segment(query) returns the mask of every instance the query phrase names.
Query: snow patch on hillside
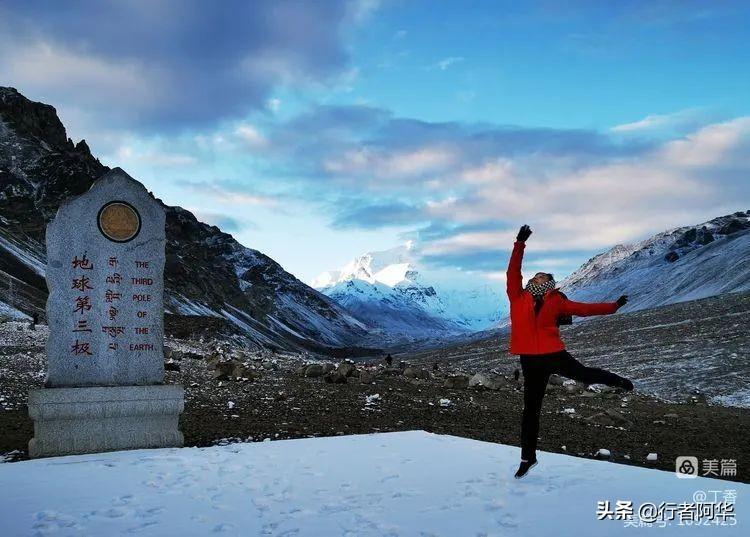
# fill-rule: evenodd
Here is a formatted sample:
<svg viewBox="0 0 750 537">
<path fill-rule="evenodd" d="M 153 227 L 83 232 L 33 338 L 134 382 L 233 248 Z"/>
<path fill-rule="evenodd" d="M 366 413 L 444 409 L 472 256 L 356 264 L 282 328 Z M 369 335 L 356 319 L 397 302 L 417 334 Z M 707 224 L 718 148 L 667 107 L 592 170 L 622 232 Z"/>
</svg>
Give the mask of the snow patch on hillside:
<svg viewBox="0 0 750 537">
<path fill-rule="evenodd" d="M 28 315 L 11 306 L 4 302 L 0 301 L 0 318 L 4 317 L 16 320 L 24 320 L 32 318 Z"/>
<path fill-rule="evenodd" d="M 619 245 L 594 257 L 560 283 L 560 288 L 573 299 L 593 302 L 613 299 L 621 294 L 628 294 L 631 301 L 620 311 L 632 311 L 723 294 L 750 290 L 750 213 L 740 212 L 719 217 L 695 226 L 686 226 L 666 231 L 632 245 Z"/>
<path fill-rule="evenodd" d="M 12 254 L 20 261 L 39 275 L 41 276 L 45 276 L 46 270 L 46 264 L 41 255 L 36 254 L 33 248 L 15 243 L 1 235 L 0 236 L 0 248 L 3 248 Z"/>
</svg>

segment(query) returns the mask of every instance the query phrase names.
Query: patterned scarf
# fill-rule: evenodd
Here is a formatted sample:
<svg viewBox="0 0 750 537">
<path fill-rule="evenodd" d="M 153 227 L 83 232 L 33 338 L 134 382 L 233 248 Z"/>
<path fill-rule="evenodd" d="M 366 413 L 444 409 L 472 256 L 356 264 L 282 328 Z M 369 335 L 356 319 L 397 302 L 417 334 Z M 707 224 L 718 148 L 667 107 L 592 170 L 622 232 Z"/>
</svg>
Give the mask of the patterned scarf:
<svg viewBox="0 0 750 537">
<path fill-rule="evenodd" d="M 536 299 L 541 299 L 545 294 L 548 291 L 555 288 L 556 282 L 553 280 L 549 280 L 541 284 L 536 284 L 532 282 L 528 282 L 526 286 L 526 290 L 530 292 L 534 297 Z"/>
</svg>

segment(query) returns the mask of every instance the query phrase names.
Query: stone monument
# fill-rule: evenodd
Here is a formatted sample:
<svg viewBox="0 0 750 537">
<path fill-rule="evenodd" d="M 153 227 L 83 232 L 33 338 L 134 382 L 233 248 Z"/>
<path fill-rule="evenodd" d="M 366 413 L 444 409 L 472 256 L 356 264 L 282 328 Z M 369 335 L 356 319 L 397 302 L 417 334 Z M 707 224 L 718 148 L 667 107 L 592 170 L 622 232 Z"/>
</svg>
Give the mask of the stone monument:
<svg viewBox="0 0 750 537">
<path fill-rule="evenodd" d="M 164 385 L 163 324 L 163 275 L 165 260 L 165 211 L 142 185 L 118 167 L 98 178 L 87 193 L 70 199 L 62 204 L 46 231 L 49 336 L 46 349 L 48 369 L 44 388 L 29 392 L 29 413 L 34 422 L 34 437 L 29 444 L 29 455 L 35 457 L 139 448 L 182 446 L 183 437 L 178 427 L 178 418 L 184 406 L 184 390 L 180 385 Z"/>
</svg>

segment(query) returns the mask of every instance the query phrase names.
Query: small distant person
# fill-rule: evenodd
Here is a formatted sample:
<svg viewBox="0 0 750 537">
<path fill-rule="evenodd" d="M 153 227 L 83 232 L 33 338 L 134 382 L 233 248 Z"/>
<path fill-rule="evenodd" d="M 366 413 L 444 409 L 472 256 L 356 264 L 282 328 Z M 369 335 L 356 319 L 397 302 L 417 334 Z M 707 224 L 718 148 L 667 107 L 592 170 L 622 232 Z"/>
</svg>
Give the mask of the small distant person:
<svg viewBox="0 0 750 537">
<path fill-rule="evenodd" d="M 433 367 L 433 371 L 435 372 L 439 371 L 439 367 L 438 362 L 434 362 Z"/>
<path fill-rule="evenodd" d="M 387 367 L 391 367 L 392 365 L 393 358 L 392 358 L 391 354 L 387 354 L 386 358 L 385 359 Z"/>
<path fill-rule="evenodd" d="M 553 373 L 587 384 L 597 383 L 632 390 L 634 384 L 628 379 L 603 369 L 585 366 L 567 352 L 559 334 L 558 321 L 561 316 L 586 316 L 612 314 L 627 302 L 627 296 L 623 295 L 613 302 L 599 303 L 587 303 L 571 301 L 555 288 L 556 284 L 552 274 L 541 272 L 534 275 L 523 288 L 521 268 L 525 242 L 533 231 L 525 224 L 519 230 L 507 270 L 507 292 L 510 302 L 511 331 L 510 352 L 519 355 L 524 379 L 524 403 L 521 425 L 521 461 L 514 478 L 523 478 L 537 463 L 536 448 L 541 407 L 549 376 Z"/>
<path fill-rule="evenodd" d="M 29 326 L 30 330 L 35 330 L 37 325 L 39 321 L 39 316 L 37 312 L 32 313 L 32 318 Z"/>
</svg>

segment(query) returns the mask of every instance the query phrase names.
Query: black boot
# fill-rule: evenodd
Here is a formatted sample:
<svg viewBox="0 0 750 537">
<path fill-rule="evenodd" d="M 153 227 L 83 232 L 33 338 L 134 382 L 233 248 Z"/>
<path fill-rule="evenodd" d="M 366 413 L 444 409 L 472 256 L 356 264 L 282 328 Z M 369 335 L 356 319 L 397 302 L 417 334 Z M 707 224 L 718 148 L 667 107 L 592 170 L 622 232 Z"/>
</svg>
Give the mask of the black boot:
<svg viewBox="0 0 750 537">
<path fill-rule="evenodd" d="M 634 387 L 633 383 L 629 379 L 624 377 L 620 377 L 617 386 L 622 388 L 627 391 L 631 391 L 635 388 Z"/>
<path fill-rule="evenodd" d="M 522 459 L 518 469 L 514 476 L 517 480 L 523 477 L 527 474 L 529 470 L 537 464 L 537 460 L 538 459 L 534 458 L 527 461 Z"/>
</svg>

